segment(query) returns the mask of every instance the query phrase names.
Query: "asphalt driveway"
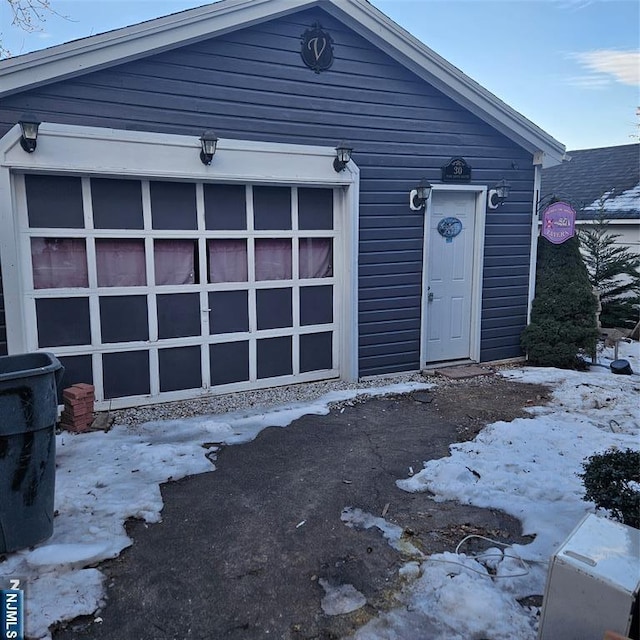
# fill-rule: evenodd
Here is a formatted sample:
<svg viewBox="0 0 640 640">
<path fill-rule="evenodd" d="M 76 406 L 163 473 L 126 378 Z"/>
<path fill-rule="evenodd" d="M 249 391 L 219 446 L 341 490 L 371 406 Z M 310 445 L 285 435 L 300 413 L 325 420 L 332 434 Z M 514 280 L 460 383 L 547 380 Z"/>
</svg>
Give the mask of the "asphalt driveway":
<svg viewBox="0 0 640 640">
<path fill-rule="evenodd" d="M 410 494 L 398 489 L 394 481 L 422 468 L 423 461 L 448 455 L 449 444 L 472 436 L 488 422 L 522 415 L 522 406 L 539 401 L 547 389 L 494 377 L 444 385 L 425 395 L 388 397 L 336 408 L 327 416 L 305 416 L 286 428 L 266 428 L 253 442 L 220 450 L 215 471 L 163 485 L 163 522 L 151 526 L 135 520 L 127 525 L 134 544 L 116 559 L 100 565 L 108 577 L 107 604 L 97 615 L 102 620 L 80 619 L 54 632 L 54 640 L 191 639 L 334 639 L 346 637 L 376 614 L 394 605 L 394 594 L 401 586 L 397 570 L 408 559 L 389 545 L 377 529 L 360 530 L 346 526 L 340 517 L 344 507 L 355 507 L 400 525 L 414 544 L 427 553 L 451 550 L 466 533 L 483 532 L 507 541 L 520 540 L 520 523 L 502 513 L 450 503 L 436 504 L 425 494 Z M 351 584 L 367 598 L 367 605 L 350 614 L 326 615 L 321 606 L 324 591 L 319 579 L 335 586 Z"/>
</svg>

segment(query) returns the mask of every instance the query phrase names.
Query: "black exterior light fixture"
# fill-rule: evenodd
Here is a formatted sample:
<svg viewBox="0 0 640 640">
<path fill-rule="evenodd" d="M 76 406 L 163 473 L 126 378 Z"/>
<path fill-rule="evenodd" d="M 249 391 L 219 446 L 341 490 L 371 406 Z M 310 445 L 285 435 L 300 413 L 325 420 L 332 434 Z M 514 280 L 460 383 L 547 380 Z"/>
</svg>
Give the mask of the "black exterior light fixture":
<svg viewBox="0 0 640 640">
<path fill-rule="evenodd" d="M 411 210 L 416 211 L 426 208 L 426 204 L 430 196 L 432 190 L 432 186 L 424 177 L 415 189 L 411 190 L 410 195 L 410 206 Z"/>
<path fill-rule="evenodd" d="M 336 148 L 336 158 L 334 158 L 333 165 L 335 171 L 340 172 L 344 170 L 349 161 L 350 161 L 353 149 L 346 144 L 345 142 L 341 142 Z"/>
<path fill-rule="evenodd" d="M 505 179 L 501 179 L 488 193 L 488 209 L 496 209 L 504 203 L 509 195 L 511 186 Z"/>
<path fill-rule="evenodd" d="M 32 114 L 24 114 L 19 121 L 22 135 L 21 136 L 20 143 L 22 147 L 26 152 L 31 153 L 35 151 L 37 144 L 38 129 L 41 122 Z"/>
<path fill-rule="evenodd" d="M 210 165 L 216 150 L 218 138 L 212 130 L 207 130 L 202 133 L 200 140 L 201 145 L 200 158 L 203 164 Z"/>
</svg>

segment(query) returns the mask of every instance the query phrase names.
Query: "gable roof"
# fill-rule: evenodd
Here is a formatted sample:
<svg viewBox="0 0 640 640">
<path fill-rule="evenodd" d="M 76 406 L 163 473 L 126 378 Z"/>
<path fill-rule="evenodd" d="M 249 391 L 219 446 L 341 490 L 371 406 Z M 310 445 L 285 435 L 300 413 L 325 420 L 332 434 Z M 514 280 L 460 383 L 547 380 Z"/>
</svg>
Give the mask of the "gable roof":
<svg viewBox="0 0 640 640">
<path fill-rule="evenodd" d="M 591 219 L 597 216 L 600 205 L 600 199 L 604 199 L 604 207 L 607 217 L 621 219 L 640 219 L 640 144 L 625 145 L 573 151 L 566 153 L 570 159 L 558 165 L 544 169 L 542 173 L 541 193 L 542 199 L 554 196 L 572 203 L 581 219 Z"/>
<path fill-rule="evenodd" d="M 211 4 L 70 42 L 39 51 L 0 61 L 0 98 L 33 88 L 196 42 L 312 7 L 320 7 L 364 37 L 422 78 L 536 156 L 535 162 L 550 166 L 563 160 L 565 149 L 563 145 L 422 43 L 365 0 L 221 0 Z"/>
</svg>

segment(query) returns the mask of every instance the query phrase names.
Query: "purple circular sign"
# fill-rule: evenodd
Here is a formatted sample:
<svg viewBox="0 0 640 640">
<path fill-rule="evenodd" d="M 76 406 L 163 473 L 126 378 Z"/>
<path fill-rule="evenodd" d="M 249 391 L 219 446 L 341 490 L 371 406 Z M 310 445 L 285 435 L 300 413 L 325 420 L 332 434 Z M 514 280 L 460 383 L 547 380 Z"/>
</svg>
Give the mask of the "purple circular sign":
<svg viewBox="0 0 640 640">
<path fill-rule="evenodd" d="M 575 222 L 576 214 L 573 208 L 565 202 L 556 202 L 547 207 L 543 212 L 542 227 L 541 235 L 554 244 L 560 244 L 564 242 L 575 235 Z"/>
</svg>

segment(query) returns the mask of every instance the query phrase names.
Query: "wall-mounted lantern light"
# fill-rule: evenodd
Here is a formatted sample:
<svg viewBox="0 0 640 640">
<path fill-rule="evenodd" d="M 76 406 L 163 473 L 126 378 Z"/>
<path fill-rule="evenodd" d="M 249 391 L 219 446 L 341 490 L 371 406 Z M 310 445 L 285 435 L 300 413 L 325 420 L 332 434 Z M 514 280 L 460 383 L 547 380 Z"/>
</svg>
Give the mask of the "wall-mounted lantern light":
<svg viewBox="0 0 640 640">
<path fill-rule="evenodd" d="M 349 161 L 350 161 L 353 149 L 346 144 L 345 142 L 341 142 L 336 148 L 336 158 L 334 158 L 333 165 L 335 171 L 340 172 L 344 170 Z"/>
<path fill-rule="evenodd" d="M 42 123 L 32 114 L 24 114 L 21 118 L 19 122 L 22 134 L 21 136 L 20 143 L 22 147 L 26 152 L 31 153 L 35 151 L 37 144 L 37 138 L 39 125 Z"/>
<path fill-rule="evenodd" d="M 415 189 L 411 190 L 410 195 L 410 209 L 414 211 L 418 211 L 426 207 L 426 204 L 430 196 L 432 189 L 432 185 L 427 180 L 423 178 Z"/>
<path fill-rule="evenodd" d="M 508 198 L 511 186 L 505 179 L 501 179 L 488 193 L 488 209 L 496 209 L 503 204 L 506 200 Z"/>
<path fill-rule="evenodd" d="M 200 158 L 203 164 L 210 165 L 216 150 L 218 138 L 212 130 L 207 130 L 202 133 L 200 140 L 201 145 Z"/>
</svg>

